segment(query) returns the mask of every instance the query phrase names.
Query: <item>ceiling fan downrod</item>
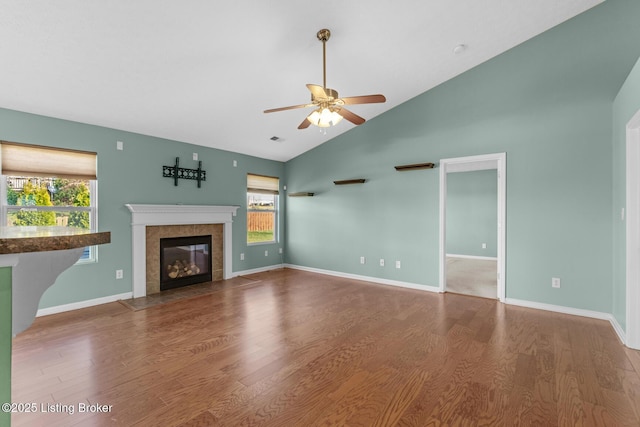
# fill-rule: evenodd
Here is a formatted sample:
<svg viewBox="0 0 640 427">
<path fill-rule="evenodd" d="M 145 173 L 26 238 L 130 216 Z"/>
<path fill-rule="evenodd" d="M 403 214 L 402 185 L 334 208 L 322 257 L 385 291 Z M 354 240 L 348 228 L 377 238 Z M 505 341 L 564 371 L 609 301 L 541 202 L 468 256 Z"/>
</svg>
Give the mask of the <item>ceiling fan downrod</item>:
<svg viewBox="0 0 640 427">
<path fill-rule="evenodd" d="M 318 31 L 317 36 L 318 40 L 322 42 L 323 46 L 323 87 L 326 91 L 326 43 L 329 39 L 331 35 L 330 30 L 326 29 L 322 29 Z"/>
</svg>

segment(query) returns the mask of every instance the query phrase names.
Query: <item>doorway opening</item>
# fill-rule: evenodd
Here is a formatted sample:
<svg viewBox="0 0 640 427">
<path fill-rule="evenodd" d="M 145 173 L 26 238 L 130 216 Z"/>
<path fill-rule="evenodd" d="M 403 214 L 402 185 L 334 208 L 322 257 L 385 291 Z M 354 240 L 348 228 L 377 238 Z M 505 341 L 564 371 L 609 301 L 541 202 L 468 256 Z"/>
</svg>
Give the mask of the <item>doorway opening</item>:
<svg viewBox="0 0 640 427">
<path fill-rule="evenodd" d="M 626 129 L 626 329 L 626 345 L 631 348 L 640 349 L 640 224 L 640 111 L 639 110 L 628 123 Z"/>
<path fill-rule="evenodd" d="M 506 153 L 491 154 L 447 159 L 440 160 L 440 281 L 439 288 L 441 292 L 450 291 L 497 299 L 504 302 L 505 298 L 505 240 L 506 182 Z M 487 200 L 481 202 L 486 213 L 482 216 L 484 221 L 494 221 L 493 225 L 487 226 L 483 231 L 476 225 L 475 238 L 481 240 L 480 253 L 464 247 L 468 240 L 464 236 L 448 243 L 448 222 L 454 222 L 461 225 L 449 230 L 452 239 L 458 231 L 465 228 L 464 214 L 448 217 L 448 204 L 452 210 L 458 202 L 458 198 L 449 199 L 448 188 L 458 188 L 460 180 L 468 182 L 461 187 L 468 189 L 482 184 L 488 189 L 494 186 L 493 211 L 486 206 Z M 473 280 L 472 286 L 468 284 L 468 277 Z M 455 254 L 456 251 L 468 254 Z M 470 174 L 457 174 L 465 172 Z M 484 180 L 485 184 L 479 182 Z"/>
</svg>

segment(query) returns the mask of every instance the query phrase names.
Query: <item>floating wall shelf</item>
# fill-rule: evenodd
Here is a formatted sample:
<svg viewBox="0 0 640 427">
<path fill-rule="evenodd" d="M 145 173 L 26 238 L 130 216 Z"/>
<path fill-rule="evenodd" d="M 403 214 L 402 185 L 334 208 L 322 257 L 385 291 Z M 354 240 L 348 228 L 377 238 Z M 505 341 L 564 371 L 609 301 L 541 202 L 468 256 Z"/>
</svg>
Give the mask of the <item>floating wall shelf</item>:
<svg viewBox="0 0 640 427">
<path fill-rule="evenodd" d="M 344 180 L 334 181 L 334 184 L 337 185 L 342 185 L 357 184 L 361 184 L 365 183 L 366 180 L 364 179 L 352 179 L 350 180 Z"/>
<path fill-rule="evenodd" d="M 419 170 L 417 169 L 431 169 L 435 167 L 434 163 L 420 163 L 418 164 L 411 164 L 407 165 L 395 166 L 395 169 L 398 171 Z"/>
<path fill-rule="evenodd" d="M 315 193 L 311 192 L 298 192 L 294 193 L 288 193 L 289 197 L 313 197 Z"/>
</svg>

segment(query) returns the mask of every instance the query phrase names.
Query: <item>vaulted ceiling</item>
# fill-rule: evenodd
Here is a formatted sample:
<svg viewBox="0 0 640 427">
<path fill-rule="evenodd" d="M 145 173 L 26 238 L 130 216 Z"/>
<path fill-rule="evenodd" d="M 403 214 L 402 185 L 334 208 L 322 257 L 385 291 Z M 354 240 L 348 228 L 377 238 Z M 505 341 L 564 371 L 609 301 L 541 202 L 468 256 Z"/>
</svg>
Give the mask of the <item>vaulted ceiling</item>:
<svg viewBox="0 0 640 427">
<path fill-rule="evenodd" d="M 394 3 L 388 0 L 354 1 L 327 0 L 314 4 L 297 0 L 216 2 L 203 0 L 172 1 L 166 0 L 89 0 L 0 0 L 0 107 L 227 150 L 284 162 L 354 127 L 345 120 L 333 128 L 297 130 L 297 126 L 311 110 L 300 109 L 264 115 L 265 109 L 309 102 L 310 95 L 304 84 L 322 84 L 322 45 L 316 38 L 317 31 L 326 27 L 333 33 L 327 44 L 327 86 L 339 91 L 341 97 L 381 93 L 387 97 L 387 103 L 350 106 L 351 110 L 368 120 L 600 3 L 603 0 L 483 0 L 408 0 Z M 465 46 L 460 53 L 453 53 L 458 45 Z"/>
</svg>

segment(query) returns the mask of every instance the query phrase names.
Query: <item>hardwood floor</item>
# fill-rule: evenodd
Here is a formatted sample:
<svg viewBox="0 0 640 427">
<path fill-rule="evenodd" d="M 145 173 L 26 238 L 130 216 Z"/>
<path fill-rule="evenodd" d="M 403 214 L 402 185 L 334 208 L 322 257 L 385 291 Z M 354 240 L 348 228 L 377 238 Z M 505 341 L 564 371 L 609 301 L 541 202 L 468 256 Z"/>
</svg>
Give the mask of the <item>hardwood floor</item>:
<svg viewBox="0 0 640 427">
<path fill-rule="evenodd" d="M 13 414 L 13 426 L 329 426 L 517 426 L 640 426 L 640 353 L 621 346 L 608 322 L 500 304 L 496 301 L 453 294 L 436 294 L 285 269 L 254 275 L 241 286 L 222 286 L 207 294 L 135 311 L 118 302 L 36 319 L 35 325 L 13 340 L 13 402 L 36 402 L 37 414 Z M 111 405 L 110 413 L 79 412 L 80 404 Z"/>
</svg>

